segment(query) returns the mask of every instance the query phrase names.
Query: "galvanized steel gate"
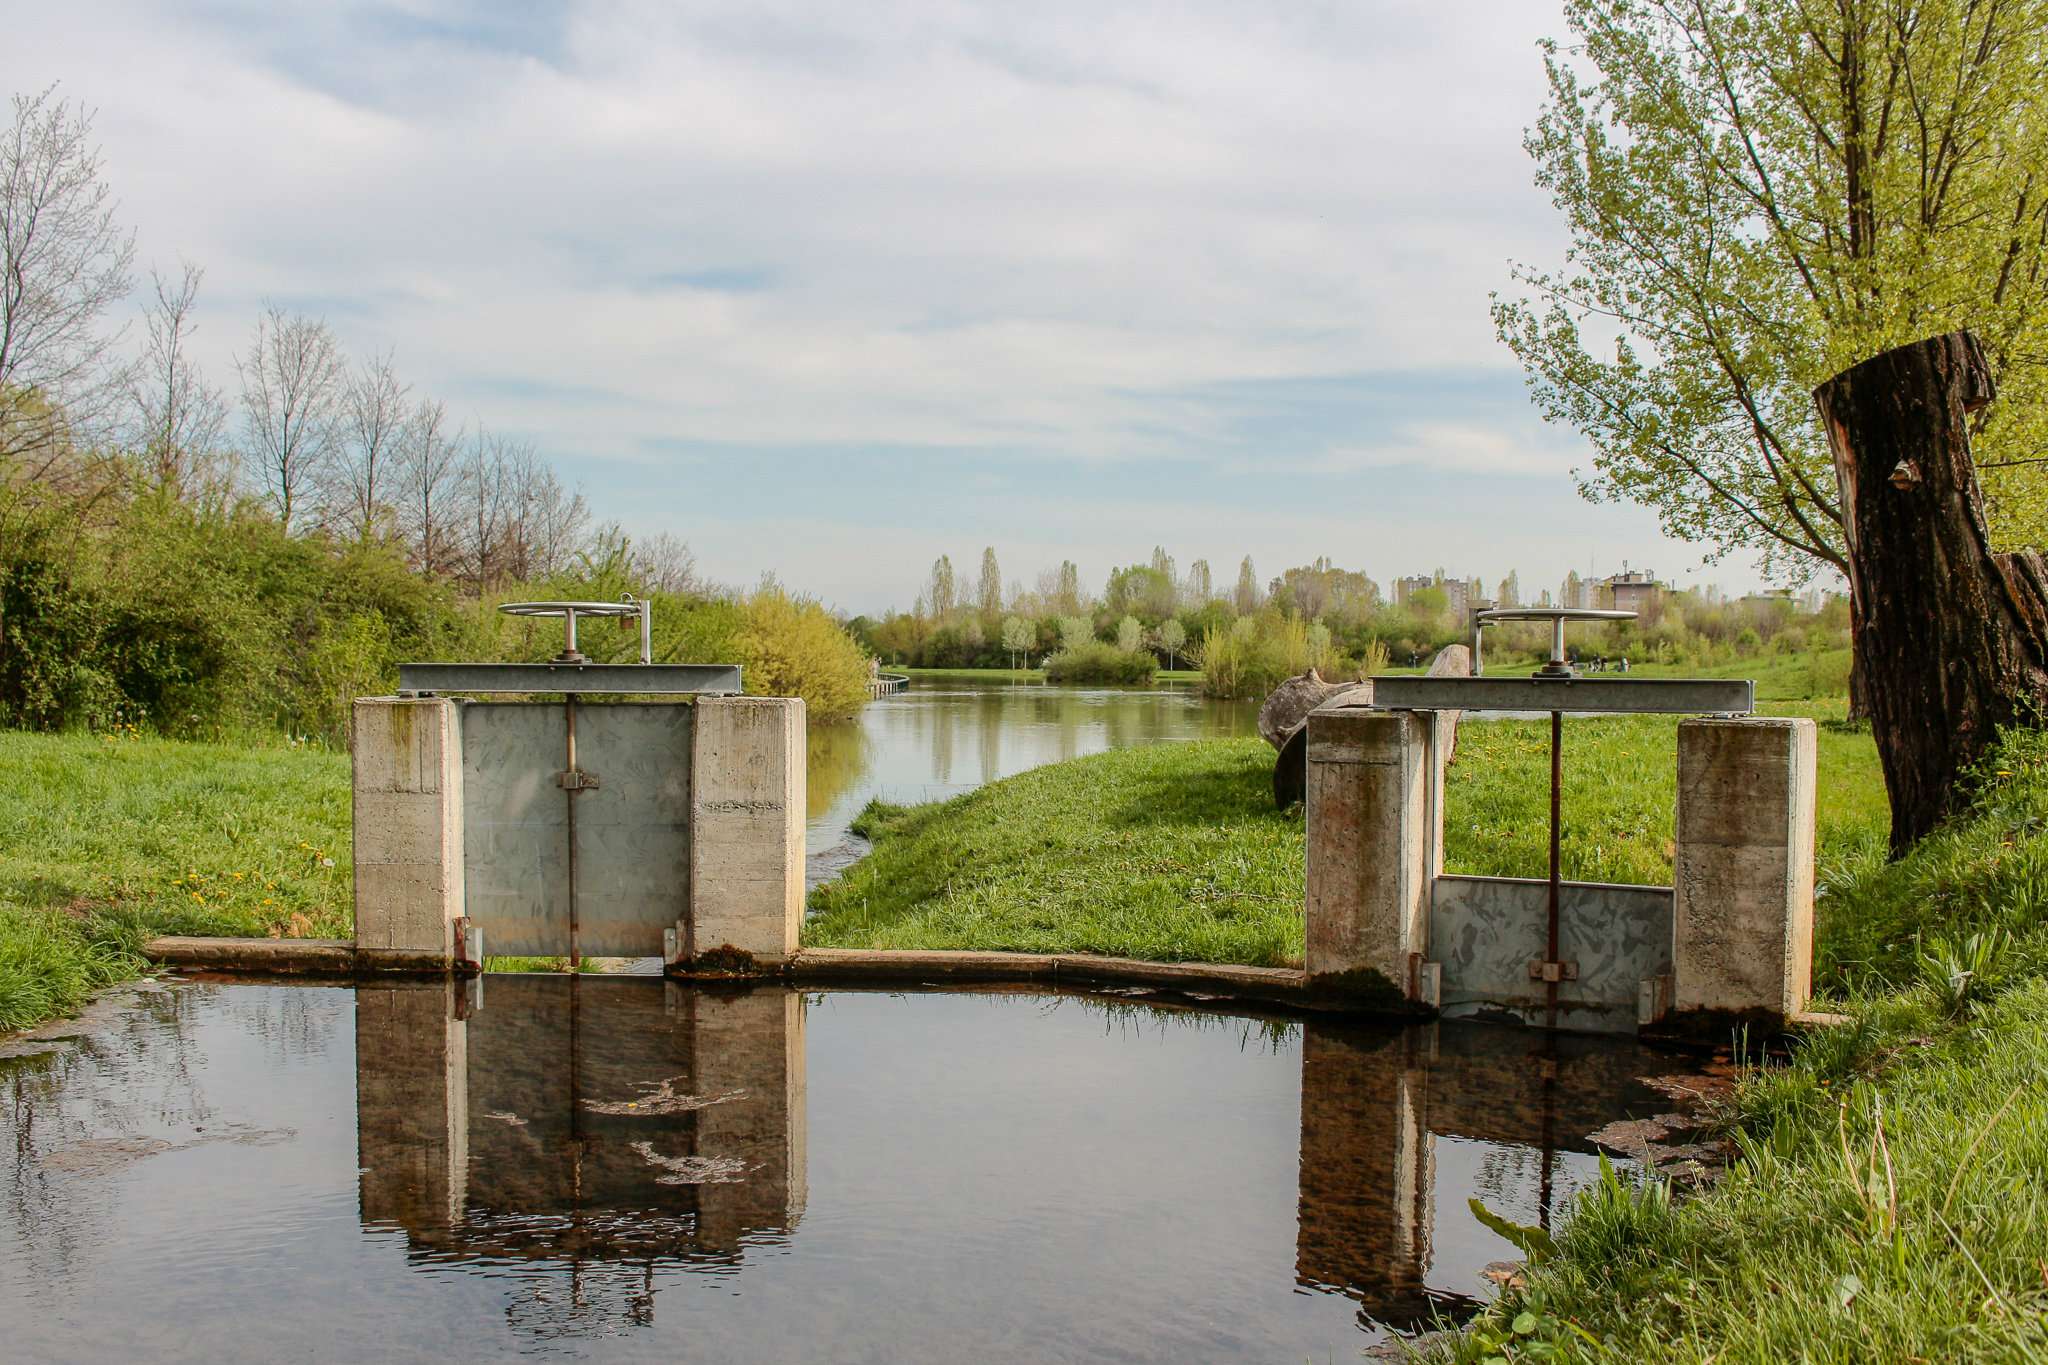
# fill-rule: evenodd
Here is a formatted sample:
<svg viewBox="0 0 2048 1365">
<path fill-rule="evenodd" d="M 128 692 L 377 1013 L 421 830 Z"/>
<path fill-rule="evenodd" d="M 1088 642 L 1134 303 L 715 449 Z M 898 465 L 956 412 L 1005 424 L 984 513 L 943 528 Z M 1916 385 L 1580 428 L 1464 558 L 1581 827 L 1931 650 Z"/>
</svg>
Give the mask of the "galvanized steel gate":
<svg viewBox="0 0 2048 1365">
<path fill-rule="evenodd" d="M 652 665 L 647 603 L 508 603 L 513 615 L 566 617 L 567 646 L 552 662 L 537 664 L 406 664 L 401 667 L 402 694 L 479 693 L 557 694 L 563 701 L 465 702 L 458 707 L 462 780 L 464 914 L 490 953 L 515 956 L 644 957 L 668 955 L 664 936 L 689 915 L 691 883 L 692 708 L 672 701 L 584 701 L 579 694 L 730 695 L 741 691 L 740 669 L 721 665 Z M 642 663 L 594 664 L 577 649 L 578 616 L 625 617 L 639 621 Z"/>
</svg>

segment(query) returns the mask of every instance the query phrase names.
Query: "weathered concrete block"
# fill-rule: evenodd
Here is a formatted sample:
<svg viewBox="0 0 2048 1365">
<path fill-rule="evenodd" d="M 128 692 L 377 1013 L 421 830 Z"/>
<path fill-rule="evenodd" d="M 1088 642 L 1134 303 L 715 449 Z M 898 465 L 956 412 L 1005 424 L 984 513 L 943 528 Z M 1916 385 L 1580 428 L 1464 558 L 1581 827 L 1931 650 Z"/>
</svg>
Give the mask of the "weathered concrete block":
<svg viewBox="0 0 2048 1365">
<path fill-rule="evenodd" d="M 691 773 L 691 906 L 685 955 L 697 960 L 723 949 L 736 949 L 765 964 L 785 961 L 796 951 L 804 904 L 806 789 L 805 704 L 798 698 L 706 697 L 695 703 Z"/>
<path fill-rule="evenodd" d="M 1802 717 L 1688 720 L 1679 725 L 1674 890 L 1673 1004 L 1677 1012 L 1781 1020 L 1803 1009 L 1811 990 L 1817 733 L 1814 721 Z"/>
<path fill-rule="evenodd" d="M 453 922 L 463 915 L 462 792 L 459 720 L 455 702 L 445 698 L 372 698 L 356 700 L 354 711 L 353 792 L 355 902 L 357 946 L 367 954 L 386 951 L 453 957 Z"/>
<path fill-rule="evenodd" d="M 1306 969 L 1312 985 L 1344 989 L 1391 1006 L 1417 999 L 1415 968 L 1427 949 L 1430 885 L 1441 864 L 1439 781 L 1435 772 L 1436 721 L 1426 713 L 1373 711 L 1340 697 L 1311 713 L 1308 723 Z"/>
</svg>

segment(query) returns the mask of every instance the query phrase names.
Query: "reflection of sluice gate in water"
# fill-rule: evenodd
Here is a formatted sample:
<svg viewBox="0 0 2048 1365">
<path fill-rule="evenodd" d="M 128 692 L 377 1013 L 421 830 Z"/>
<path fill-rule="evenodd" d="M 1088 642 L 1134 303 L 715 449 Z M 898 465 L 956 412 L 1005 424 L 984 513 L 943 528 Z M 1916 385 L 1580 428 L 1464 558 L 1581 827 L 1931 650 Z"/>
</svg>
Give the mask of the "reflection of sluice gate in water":
<svg viewBox="0 0 2048 1365">
<path fill-rule="evenodd" d="M 806 1132 L 802 997 L 782 990 L 718 994 L 647 981 L 493 976 L 486 1009 L 458 1010 L 445 983 L 359 987 L 357 1012 L 360 1193 L 364 1224 L 403 1227 L 412 1248 L 429 1259 L 636 1263 L 735 1261 L 750 1236 L 792 1231 L 804 1210 Z"/>
<path fill-rule="evenodd" d="M 357 988 L 357 1069 L 361 1216 L 365 1226 L 403 1230 L 413 1257 L 426 1264 L 520 1264 L 567 1274 L 527 1285 L 506 1307 L 515 1327 L 539 1337 L 611 1330 L 652 1322 L 657 1269 L 741 1267 L 752 1248 L 794 1236 L 808 1196 L 805 996 L 778 988 L 716 993 L 642 979 L 491 976 L 482 1009 L 464 1007 L 465 987 L 435 982 Z M 1593 1151 L 1583 1136 L 1622 1113 L 1638 1078 L 1667 1065 L 1632 1045 L 1473 1026 L 1363 1027 L 1312 1020 L 1302 1023 L 1296 1276 L 1300 1284 L 1356 1300 L 1363 1319 L 1400 1328 L 1423 1325 L 1456 1293 L 1430 1283 L 1437 1261 L 1439 1139 L 1474 1139 L 1541 1165 L 1535 1217 L 1544 1222 L 1562 1189 L 1552 1178 L 1560 1153 Z"/>
<path fill-rule="evenodd" d="M 1423 1327 L 1460 1294 L 1429 1286 L 1440 1214 L 1435 1202 L 1439 1139 L 1460 1139 L 1528 1152 L 1540 1170 L 1531 1217 L 1547 1229 L 1561 1195 L 1560 1156 L 1596 1152 L 1587 1135 L 1611 1121 L 1642 1078 L 1669 1063 L 1644 1049 L 1581 1037 L 1469 1025 L 1427 1025 L 1390 1034 L 1309 1022 L 1303 1037 L 1298 1275 L 1302 1283 L 1341 1292 L 1359 1302 L 1363 1317 L 1401 1330 Z"/>
</svg>

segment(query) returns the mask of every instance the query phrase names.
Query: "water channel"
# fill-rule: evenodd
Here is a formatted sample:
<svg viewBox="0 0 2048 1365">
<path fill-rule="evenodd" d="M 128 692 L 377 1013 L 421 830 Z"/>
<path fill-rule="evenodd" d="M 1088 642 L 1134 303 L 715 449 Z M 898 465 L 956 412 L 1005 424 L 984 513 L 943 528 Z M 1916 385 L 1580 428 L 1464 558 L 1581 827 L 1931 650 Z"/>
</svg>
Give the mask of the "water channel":
<svg viewBox="0 0 2048 1365">
<path fill-rule="evenodd" d="M 1470 1196 L 1514 1220 L 1545 1223 L 1598 1169 L 1587 1133 L 1612 1119 L 1670 1108 L 1645 1082 L 1684 1063 L 1628 1044 L 1476 1025 L 1384 1026 L 1209 1014 L 1126 1000 L 1021 993 L 709 992 L 641 977 L 486 976 L 475 986 L 148 985 L 63 1028 L 70 1041 L 0 1059 L 0 1309 L 9 1361 L 564 1358 L 813 1361 L 1351 1361 L 1373 1341 L 1489 1292 L 1482 1268 L 1515 1253 L 1467 1211 Z"/>
<path fill-rule="evenodd" d="M 1207 700 L 1186 684 L 1164 684 L 1151 689 L 1101 689 L 919 677 L 903 692 L 869 702 L 856 720 L 843 725 L 814 727 L 809 738 L 809 879 L 813 885 L 833 875 L 865 851 L 863 842 L 848 835 L 847 825 L 873 797 L 906 804 L 946 798 L 1036 766 L 1128 745 L 1256 734 L 1257 703 Z"/>
</svg>

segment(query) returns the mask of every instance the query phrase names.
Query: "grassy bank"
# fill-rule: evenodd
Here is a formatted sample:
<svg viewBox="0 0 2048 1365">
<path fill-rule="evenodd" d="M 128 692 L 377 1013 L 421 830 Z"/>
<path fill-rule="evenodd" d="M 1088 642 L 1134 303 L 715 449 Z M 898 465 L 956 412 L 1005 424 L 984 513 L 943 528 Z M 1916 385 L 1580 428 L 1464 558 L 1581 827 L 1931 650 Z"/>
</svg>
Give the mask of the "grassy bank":
<svg viewBox="0 0 2048 1365">
<path fill-rule="evenodd" d="M 1813 1035 L 1786 1066 L 1752 1073 L 1724 1112 L 1739 1158 L 1715 1188 L 1678 1200 L 1662 1183 L 1611 1179 L 1574 1206 L 1556 1252 L 1443 1355 L 1463 1361 L 2024 1361 L 2048 1357 L 2048 1098 L 2038 1079 L 2048 1064 L 2048 737 L 2036 731 L 2008 741 L 1975 808 L 1892 865 L 1874 857 L 1836 871 L 1820 900 L 1817 975 L 1853 1023 Z"/>
<path fill-rule="evenodd" d="M 876 840 L 874 853 L 814 895 L 804 941 L 820 946 L 1078 951 L 1272 965 L 1299 961 L 1304 841 L 1301 815 L 1272 810 L 1272 751 L 1256 739 L 1128 748 L 1035 770 L 940 804 L 913 808 L 872 806 L 854 828 Z M 1566 731 L 1564 870 L 1573 879 L 1669 884 L 1675 795 L 1675 717 L 1575 718 Z M 1540 876 L 1547 873 L 1548 722 L 1466 723 L 1449 780 L 1445 838 L 1448 870 L 1485 875 Z M 1867 731 L 1827 721 L 1820 737 L 1819 850 L 1825 868 L 1858 866 L 1883 850 L 1888 818 L 1875 750 Z"/>
<path fill-rule="evenodd" d="M 908 808 L 871 804 L 854 829 L 878 841 L 875 853 L 814 894 L 804 942 L 816 946 L 901 947 L 1090 952 L 1169 960 L 1204 960 L 1275 965 L 1300 959 L 1302 844 L 1299 819 L 1273 811 L 1270 792 L 1271 749 L 1251 740 L 1138 746 L 1029 771 L 942 804 Z"/>
<path fill-rule="evenodd" d="M 140 971 L 139 944 L 153 933 L 327 936 L 347 934 L 350 912 L 348 759 L 343 755 L 308 749 L 238 747 L 95 735 L 47 736 L 0 732 L 0 1033 L 73 1009 L 95 989 Z"/>
</svg>

